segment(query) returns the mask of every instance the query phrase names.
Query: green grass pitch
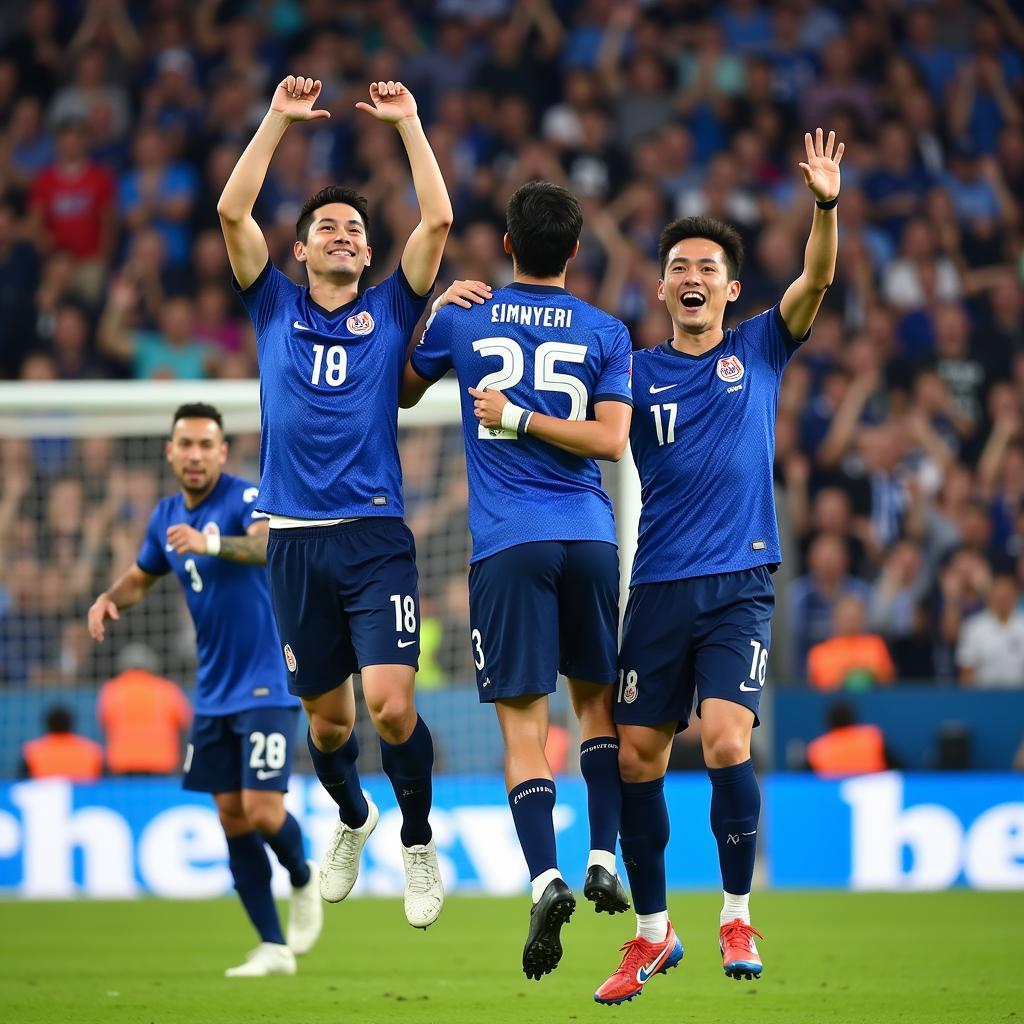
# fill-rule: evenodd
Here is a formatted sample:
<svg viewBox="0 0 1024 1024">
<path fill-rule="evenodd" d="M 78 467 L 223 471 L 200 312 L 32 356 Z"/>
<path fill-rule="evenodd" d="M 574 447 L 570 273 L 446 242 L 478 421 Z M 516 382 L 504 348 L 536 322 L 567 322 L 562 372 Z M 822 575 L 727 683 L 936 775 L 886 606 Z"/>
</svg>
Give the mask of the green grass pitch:
<svg viewBox="0 0 1024 1024">
<path fill-rule="evenodd" d="M 597 916 L 583 900 L 563 934 L 566 952 L 559 969 L 539 982 L 526 981 L 519 960 L 528 912 L 527 899 L 451 898 L 438 924 L 422 934 L 407 927 L 399 900 L 358 900 L 326 908 L 326 926 L 319 944 L 292 978 L 226 980 L 222 969 L 238 961 L 253 943 L 240 907 L 231 899 L 206 902 L 0 903 L 0 1018 L 9 1024 L 206 1024 L 322 1024 L 422 1024 L 478 1024 L 621 1021 L 709 1024 L 938 1024 L 1024 1024 L 1024 970 L 1021 965 L 1024 894 L 955 891 L 935 894 L 869 895 L 804 892 L 755 894 L 753 903 L 766 969 L 760 983 L 738 982 L 723 977 L 717 943 L 717 894 L 675 894 L 670 911 L 687 951 L 680 967 L 651 981 L 640 998 L 616 1008 L 594 1004 L 591 993 L 617 964 L 617 947 L 632 934 L 633 918 Z"/>
</svg>

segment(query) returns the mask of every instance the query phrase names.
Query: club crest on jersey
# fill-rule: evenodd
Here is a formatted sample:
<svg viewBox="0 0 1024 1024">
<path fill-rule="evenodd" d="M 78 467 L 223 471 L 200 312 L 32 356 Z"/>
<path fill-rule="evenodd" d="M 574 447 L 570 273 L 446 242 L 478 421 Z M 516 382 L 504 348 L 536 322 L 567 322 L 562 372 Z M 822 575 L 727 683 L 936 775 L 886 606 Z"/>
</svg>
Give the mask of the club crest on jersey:
<svg viewBox="0 0 1024 1024">
<path fill-rule="evenodd" d="M 283 648 L 283 653 L 288 671 L 294 673 L 297 668 L 297 660 L 292 649 L 289 644 L 285 644 Z"/>
<path fill-rule="evenodd" d="M 717 376 L 723 381 L 730 384 L 737 382 L 743 377 L 745 371 L 742 363 L 735 355 L 729 355 L 719 359 L 717 365 Z"/>
<path fill-rule="evenodd" d="M 347 318 L 346 327 L 350 333 L 357 336 L 363 336 L 367 335 L 373 331 L 375 326 L 374 321 L 371 315 L 368 311 L 364 310 Z"/>
</svg>

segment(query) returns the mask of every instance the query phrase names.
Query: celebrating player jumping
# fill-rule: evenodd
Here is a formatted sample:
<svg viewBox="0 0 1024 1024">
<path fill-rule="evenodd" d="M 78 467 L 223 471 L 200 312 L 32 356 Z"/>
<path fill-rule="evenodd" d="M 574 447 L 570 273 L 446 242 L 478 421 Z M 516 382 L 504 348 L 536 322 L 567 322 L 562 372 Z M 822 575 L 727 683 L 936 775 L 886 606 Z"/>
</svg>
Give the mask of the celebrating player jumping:
<svg viewBox="0 0 1024 1024">
<path fill-rule="evenodd" d="M 267 519 L 256 511 L 258 487 L 221 471 L 228 455 L 220 413 L 213 407 L 198 402 L 180 407 L 174 414 L 166 456 L 182 491 L 160 502 L 152 514 L 137 561 L 89 608 L 88 623 L 93 640 L 103 641 L 106 619 L 120 619 L 119 611 L 138 603 L 162 575 L 172 572 L 179 578 L 196 628 L 198 652 L 195 717 L 184 769 L 184 789 L 213 793 L 227 841 L 229 868 L 241 901 L 262 941 L 245 962 L 225 972 L 233 978 L 296 973 L 295 954 L 309 951 L 321 930 L 322 916 L 316 863 L 306 861 L 301 827 L 284 808 L 299 708 L 289 693 L 276 633 L 264 567 L 267 542 Z M 271 868 L 265 842 L 289 873 L 293 888 L 287 942 L 282 934 L 271 889 Z"/>
<path fill-rule="evenodd" d="M 816 202 L 802 273 L 773 308 L 729 330 L 722 330 L 726 306 L 739 297 L 742 244 L 732 227 L 709 218 L 691 217 L 671 223 L 661 235 L 659 297 L 666 305 L 674 326 L 671 340 L 635 356 L 633 381 L 637 405 L 631 428 L 631 447 L 641 478 L 643 504 L 620 655 L 620 680 L 613 712 L 619 729 L 623 803 L 620 840 L 638 920 L 637 937 L 627 943 L 620 967 L 594 994 L 599 1003 L 619 1003 L 638 995 L 647 979 L 677 964 L 684 952 L 667 914 L 664 856 L 670 829 L 663 787 L 674 732 L 686 727 L 696 691 L 704 756 L 712 786 L 711 827 L 718 846 L 724 893 L 719 935 L 725 973 L 735 978 L 760 976 L 762 968 L 748 911 L 761 799 L 750 756 L 750 742 L 766 674 L 774 596 L 771 573 L 781 561 L 773 491 L 774 434 L 779 383 L 787 362 L 806 338 L 836 268 L 837 206 L 843 145 L 819 131 L 806 137 L 807 161 L 799 165 Z"/>
<path fill-rule="evenodd" d="M 419 652 L 419 603 L 414 541 L 403 521 L 402 481 L 397 448 L 398 397 L 408 342 L 432 288 L 453 217 L 442 176 L 418 118 L 414 97 L 399 82 L 375 82 L 360 109 L 397 129 L 408 155 L 422 218 L 406 243 L 399 269 L 360 296 L 359 281 L 372 256 L 365 199 L 352 189 L 332 185 L 306 200 L 296 226 L 295 258 L 306 266 L 310 287 L 300 289 L 270 263 L 266 242 L 251 213 L 275 149 L 290 123 L 330 117 L 315 107 L 322 83 L 290 75 L 278 85 L 268 112 L 226 184 L 218 208 L 232 269 L 257 333 L 262 412 L 260 509 L 271 515 L 268 560 L 271 593 L 292 693 L 300 695 L 309 720 L 309 748 L 318 778 L 339 807 L 340 821 L 320 869 L 321 894 L 332 903 L 346 898 L 357 878 L 361 849 L 378 822 L 378 809 L 361 791 L 356 766 L 355 710 L 352 674 L 359 670 L 370 716 L 380 736 L 383 763 L 403 816 L 401 836 L 406 877 L 405 912 L 411 925 L 426 928 L 439 915 L 444 897 L 428 816 L 431 803 L 432 739 L 414 706 L 413 687 Z"/>
<path fill-rule="evenodd" d="M 554 690 L 558 672 L 566 674 L 581 733 L 580 765 L 587 784 L 591 842 L 584 893 L 598 911 L 623 912 L 629 906 L 616 874 L 614 849 L 619 817 L 618 745 L 611 716 L 611 684 L 615 681 L 618 616 L 618 558 L 611 502 L 602 488 L 596 458 L 619 459 L 626 445 L 631 409 L 629 336 L 624 324 L 564 291 L 566 262 L 576 254 L 583 216 L 579 201 L 559 185 L 533 181 L 516 190 L 508 203 L 505 248 L 513 257 L 514 283 L 492 295 L 480 282 L 471 283 L 461 301 L 448 292 L 437 305 L 451 300 L 470 309 L 438 308 L 406 371 L 402 405 L 414 404 L 432 383 L 454 366 L 462 388 L 462 412 L 469 481 L 469 523 L 473 541 L 470 575 L 470 629 L 480 700 L 495 704 L 506 747 L 505 772 L 509 803 L 532 881 L 533 906 L 522 963 L 525 974 L 538 979 L 556 967 L 562 954 L 560 932 L 576 903 L 557 866 L 553 818 L 555 787 L 544 749 L 548 728 L 548 694 Z"/>
</svg>

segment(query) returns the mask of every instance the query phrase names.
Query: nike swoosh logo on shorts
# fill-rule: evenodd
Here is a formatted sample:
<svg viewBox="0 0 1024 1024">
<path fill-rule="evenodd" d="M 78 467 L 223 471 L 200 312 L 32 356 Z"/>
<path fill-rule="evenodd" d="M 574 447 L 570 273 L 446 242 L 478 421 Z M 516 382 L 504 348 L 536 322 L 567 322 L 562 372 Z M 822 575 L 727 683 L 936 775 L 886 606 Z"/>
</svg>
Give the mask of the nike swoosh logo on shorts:
<svg viewBox="0 0 1024 1024">
<path fill-rule="evenodd" d="M 668 385 L 660 386 L 651 385 L 649 389 L 650 394 L 657 394 L 664 391 L 671 389 L 677 386 L 677 384 L 672 384 Z"/>
<path fill-rule="evenodd" d="M 282 771 L 278 770 L 268 771 L 261 769 L 256 772 L 258 780 L 263 781 L 280 776 Z"/>
<path fill-rule="evenodd" d="M 397 644 L 399 648 L 403 648 L 407 647 L 416 643 L 416 640 L 398 640 Z"/>
</svg>

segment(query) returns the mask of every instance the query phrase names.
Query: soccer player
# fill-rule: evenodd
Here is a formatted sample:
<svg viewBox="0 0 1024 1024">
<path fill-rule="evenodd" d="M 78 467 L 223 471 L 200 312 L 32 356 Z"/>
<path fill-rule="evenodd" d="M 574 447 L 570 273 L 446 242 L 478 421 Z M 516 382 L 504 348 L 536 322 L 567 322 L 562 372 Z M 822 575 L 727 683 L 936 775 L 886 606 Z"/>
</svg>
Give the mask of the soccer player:
<svg viewBox="0 0 1024 1024">
<path fill-rule="evenodd" d="M 271 515 L 267 557 L 271 595 L 292 692 L 301 698 L 309 721 L 308 746 L 318 778 L 339 807 L 339 822 L 321 865 L 320 892 L 329 903 L 345 899 L 357 879 L 361 850 L 378 822 L 378 809 L 359 787 L 352 674 L 359 670 L 368 711 L 380 738 L 383 765 L 401 809 L 406 918 L 421 929 L 435 921 L 443 905 L 443 890 L 428 816 L 431 804 L 432 739 L 414 704 L 413 691 L 419 651 L 418 581 L 413 537 L 403 521 L 402 483 L 397 444 L 398 395 L 410 337 L 431 292 L 453 215 L 442 176 L 418 118 L 414 97 L 398 82 L 371 83 L 369 103 L 356 104 L 361 110 L 396 128 L 408 155 L 422 218 L 405 245 L 400 266 L 380 284 L 360 294 L 360 278 L 371 260 L 366 199 L 350 188 L 330 185 L 308 198 L 299 214 L 293 253 L 308 273 L 309 289 L 297 286 L 270 263 L 267 244 L 251 213 L 275 149 L 290 124 L 331 116 L 315 107 L 322 83 L 291 75 L 279 83 L 266 116 L 228 179 L 217 207 L 236 284 L 256 329 L 261 386 L 261 510 Z"/>
<path fill-rule="evenodd" d="M 753 979 L 763 971 L 748 908 L 761 799 L 749 752 L 766 672 L 774 598 L 771 572 L 782 561 L 774 505 L 772 474 L 777 397 L 783 369 L 808 333 L 834 273 L 838 246 L 837 206 L 843 145 L 820 130 L 805 136 L 806 160 L 799 165 L 816 203 L 802 271 L 777 305 L 733 329 L 722 330 L 726 306 L 740 295 L 741 240 L 732 227 L 709 218 L 695 217 L 672 222 L 661 235 L 659 297 L 666 305 L 674 327 L 671 340 L 635 356 L 633 382 L 639 402 L 631 427 L 631 447 L 640 476 L 643 499 L 637 552 L 623 630 L 614 716 L 619 729 L 622 788 L 621 845 L 639 925 L 616 972 L 594 993 L 598 1003 L 617 1004 L 639 995 L 646 980 L 678 964 L 684 951 L 668 918 L 664 859 L 670 828 L 663 788 L 674 732 L 686 727 L 696 691 L 702 744 L 712 788 L 710 821 L 718 848 L 724 892 L 719 938 L 726 976 Z"/>
<path fill-rule="evenodd" d="M 259 488 L 222 470 L 228 454 L 220 412 L 209 404 L 197 403 L 181 406 L 175 413 L 165 454 L 181 490 L 157 504 L 135 563 L 95 600 L 88 613 L 89 632 L 98 643 L 104 639 L 107 619 L 119 620 L 121 611 L 139 602 L 162 575 L 172 572 L 180 579 L 196 629 L 198 656 L 194 721 L 184 767 L 184 789 L 212 793 L 227 840 L 230 869 L 239 897 L 262 942 L 241 965 L 225 971 L 230 978 L 296 973 L 295 956 L 311 949 L 321 930 L 322 913 L 315 861 L 306 861 L 302 830 L 284 806 L 299 708 L 289 692 L 274 624 L 265 568 L 268 523 L 255 509 Z M 271 866 L 264 846 L 268 844 L 291 877 L 292 891 L 287 940 L 283 937 L 271 889 Z"/>
<path fill-rule="evenodd" d="M 575 909 L 575 898 L 558 870 L 553 819 L 556 787 L 543 751 L 548 729 L 548 694 L 554 690 L 559 671 L 566 675 L 581 731 L 580 767 L 587 782 L 591 843 L 584 893 L 598 911 L 627 911 L 629 904 L 616 875 L 614 850 L 619 818 L 618 745 L 611 716 L 618 620 L 618 558 L 611 502 L 602 488 L 596 458 L 619 459 L 627 442 L 631 409 L 630 381 L 631 345 L 625 325 L 564 291 L 565 265 L 577 252 L 583 216 L 578 200 L 559 185 L 533 181 L 519 188 L 508 201 L 505 249 L 513 256 L 514 282 L 491 295 L 483 284 L 467 310 L 438 307 L 406 370 L 401 404 L 413 405 L 430 385 L 454 366 L 463 389 L 461 402 L 469 482 L 469 521 L 473 542 L 469 581 L 471 638 L 480 701 L 494 703 L 506 747 L 505 772 L 509 803 L 532 882 L 533 903 L 522 968 L 536 980 L 556 967 L 561 957 L 560 931 Z"/>
</svg>

